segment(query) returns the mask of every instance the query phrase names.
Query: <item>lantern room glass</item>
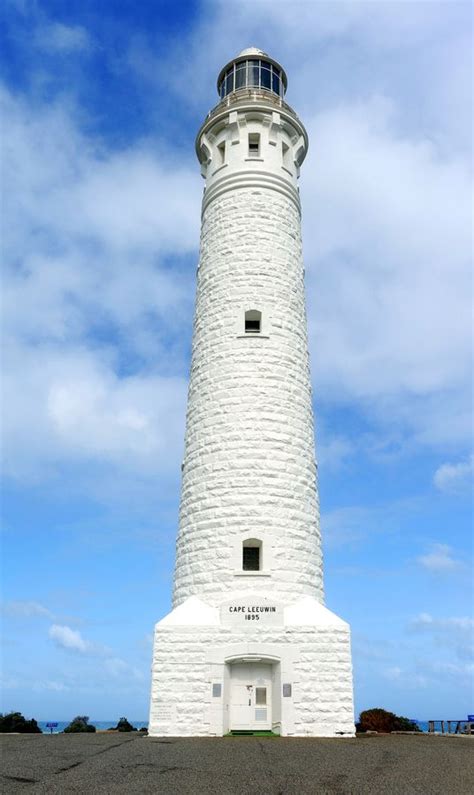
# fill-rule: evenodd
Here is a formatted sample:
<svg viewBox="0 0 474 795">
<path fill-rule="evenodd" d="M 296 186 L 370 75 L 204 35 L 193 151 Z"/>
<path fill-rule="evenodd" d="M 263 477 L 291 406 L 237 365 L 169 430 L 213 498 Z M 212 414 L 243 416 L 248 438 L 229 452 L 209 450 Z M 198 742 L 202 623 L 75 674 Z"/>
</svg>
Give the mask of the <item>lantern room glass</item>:
<svg viewBox="0 0 474 795">
<path fill-rule="evenodd" d="M 257 89 L 270 92 L 280 96 L 284 96 L 284 87 L 281 70 L 270 62 L 258 59 L 251 59 L 241 62 L 235 63 L 226 70 L 219 85 L 219 94 L 221 99 L 234 91 L 247 88 Z"/>
</svg>

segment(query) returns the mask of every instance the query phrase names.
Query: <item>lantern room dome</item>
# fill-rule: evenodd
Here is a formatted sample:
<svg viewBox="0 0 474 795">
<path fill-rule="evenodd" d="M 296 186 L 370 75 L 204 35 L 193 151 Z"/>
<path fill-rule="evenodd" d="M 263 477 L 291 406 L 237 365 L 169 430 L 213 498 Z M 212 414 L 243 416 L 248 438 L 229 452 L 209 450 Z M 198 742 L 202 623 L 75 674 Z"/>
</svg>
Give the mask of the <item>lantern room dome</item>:
<svg viewBox="0 0 474 795">
<path fill-rule="evenodd" d="M 250 47 L 245 49 L 240 52 L 238 57 L 245 56 L 255 55 L 268 57 L 268 54 L 261 50 L 255 47 Z"/>
<path fill-rule="evenodd" d="M 255 47 L 250 47 L 243 50 L 233 59 L 225 65 L 218 75 L 217 87 L 220 98 L 222 99 L 232 93 L 244 89 L 255 89 L 263 92 L 267 91 L 280 97 L 284 96 L 287 86 L 287 79 L 286 74 L 280 64 L 260 49 Z"/>
</svg>

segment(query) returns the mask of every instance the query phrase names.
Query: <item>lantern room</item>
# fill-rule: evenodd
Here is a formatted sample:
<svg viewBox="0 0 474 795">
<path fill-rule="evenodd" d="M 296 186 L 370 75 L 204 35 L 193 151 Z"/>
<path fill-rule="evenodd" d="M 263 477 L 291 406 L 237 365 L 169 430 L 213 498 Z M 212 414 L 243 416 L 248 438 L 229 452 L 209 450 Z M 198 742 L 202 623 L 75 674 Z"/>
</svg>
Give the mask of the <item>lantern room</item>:
<svg viewBox="0 0 474 795">
<path fill-rule="evenodd" d="M 280 97 L 284 96 L 287 86 L 287 77 L 281 66 L 262 51 L 253 47 L 244 50 L 221 70 L 217 83 L 218 92 L 221 100 L 233 92 L 245 89 L 251 89 L 270 92 Z"/>
</svg>

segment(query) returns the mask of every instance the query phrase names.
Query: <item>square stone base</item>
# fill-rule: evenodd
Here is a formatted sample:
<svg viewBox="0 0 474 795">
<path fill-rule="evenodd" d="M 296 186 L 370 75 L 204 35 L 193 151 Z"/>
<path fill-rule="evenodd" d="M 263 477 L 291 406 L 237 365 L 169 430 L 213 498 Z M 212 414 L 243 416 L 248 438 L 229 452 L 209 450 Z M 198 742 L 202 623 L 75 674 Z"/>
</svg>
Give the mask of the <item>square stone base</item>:
<svg viewBox="0 0 474 795">
<path fill-rule="evenodd" d="M 149 731 L 150 736 L 223 736 L 235 726 L 235 680 L 249 678 L 249 705 L 254 686 L 268 684 L 268 724 L 264 727 L 284 736 L 352 737 L 355 732 L 354 722 L 350 630 L 348 625 L 310 597 L 270 615 L 260 614 L 258 620 L 248 620 L 240 613 L 226 622 L 226 613 L 192 597 L 159 622 L 155 627 Z M 266 672 L 266 680 L 251 681 L 251 671 Z M 251 723 L 248 730 L 257 729 L 259 724 Z"/>
</svg>

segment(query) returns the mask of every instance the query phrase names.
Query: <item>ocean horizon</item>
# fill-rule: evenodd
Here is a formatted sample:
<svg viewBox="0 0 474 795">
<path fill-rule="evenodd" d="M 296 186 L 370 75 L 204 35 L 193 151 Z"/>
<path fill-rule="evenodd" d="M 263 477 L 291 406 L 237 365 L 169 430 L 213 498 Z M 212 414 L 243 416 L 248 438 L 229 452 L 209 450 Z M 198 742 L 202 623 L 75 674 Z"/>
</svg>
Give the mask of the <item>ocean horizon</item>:
<svg viewBox="0 0 474 795">
<path fill-rule="evenodd" d="M 66 727 L 70 724 L 71 720 L 63 721 L 52 719 L 45 720 L 37 720 L 38 725 L 44 733 L 62 733 Z M 89 724 L 93 725 L 99 730 L 105 730 L 113 728 L 117 725 L 119 718 L 108 720 L 95 720 L 91 718 L 89 720 Z M 141 721 L 129 720 L 133 727 L 138 730 L 142 728 L 148 728 L 148 721 Z M 57 727 L 51 728 L 53 729 L 47 727 L 47 723 L 57 723 Z"/>
<path fill-rule="evenodd" d="M 37 721 L 38 725 L 44 733 L 54 733 L 52 734 L 62 733 L 71 721 L 55 721 L 53 718 L 46 721 Z M 118 718 L 114 720 L 95 720 L 91 718 L 89 721 L 90 724 L 95 726 L 97 730 L 105 730 L 110 729 L 116 726 L 118 722 Z M 138 731 L 142 728 L 148 728 L 148 721 L 140 721 L 128 720 Z M 421 732 L 428 733 L 428 721 L 413 721 L 417 725 Z M 52 729 L 47 727 L 47 723 L 54 723 L 52 722 L 59 724 Z"/>
</svg>

